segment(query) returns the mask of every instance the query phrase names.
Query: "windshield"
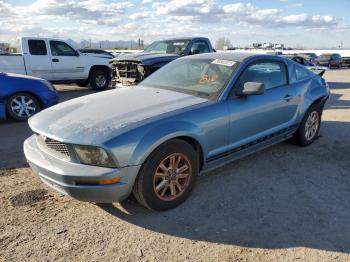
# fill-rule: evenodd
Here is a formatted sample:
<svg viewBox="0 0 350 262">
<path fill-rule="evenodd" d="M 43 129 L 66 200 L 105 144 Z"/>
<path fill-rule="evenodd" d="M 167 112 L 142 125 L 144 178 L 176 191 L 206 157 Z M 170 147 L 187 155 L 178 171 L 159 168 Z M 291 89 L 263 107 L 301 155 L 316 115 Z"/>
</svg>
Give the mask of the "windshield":
<svg viewBox="0 0 350 262">
<path fill-rule="evenodd" d="M 167 40 L 163 41 L 157 41 L 152 43 L 151 45 L 144 49 L 144 52 L 165 53 L 163 54 L 176 54 L 180 55 L 186 48 L 190 40 Z"/>
<path fill-rule="evenodd" d="M 141 86 L 146 86 L 176 91 L 210 99 L 216 99 L 217 97 L 225 87 L 239 64 L 233 61 L 214 59 L 207 59 L 195 58 L 178 59 L 168 64 L 157 71 L 140 83 Z"/>
</svg>

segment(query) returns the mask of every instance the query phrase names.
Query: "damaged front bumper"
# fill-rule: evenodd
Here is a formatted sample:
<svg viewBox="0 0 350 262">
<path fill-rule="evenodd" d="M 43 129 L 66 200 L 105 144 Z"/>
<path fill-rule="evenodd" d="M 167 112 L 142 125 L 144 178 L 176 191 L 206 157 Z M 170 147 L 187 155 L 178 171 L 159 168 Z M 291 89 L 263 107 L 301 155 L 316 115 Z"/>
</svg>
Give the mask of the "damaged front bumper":
<svg viewBox="0 0 350 262">
<path fill-rule="evenodd" d="M 112 86 L 131 86 L 136 85 L 144 79 L 149 75 L 149 71 L 147 67 L 140 62 L 138 61 L 121 60 L 117 60 L 112 62 Z"/>
</svg>

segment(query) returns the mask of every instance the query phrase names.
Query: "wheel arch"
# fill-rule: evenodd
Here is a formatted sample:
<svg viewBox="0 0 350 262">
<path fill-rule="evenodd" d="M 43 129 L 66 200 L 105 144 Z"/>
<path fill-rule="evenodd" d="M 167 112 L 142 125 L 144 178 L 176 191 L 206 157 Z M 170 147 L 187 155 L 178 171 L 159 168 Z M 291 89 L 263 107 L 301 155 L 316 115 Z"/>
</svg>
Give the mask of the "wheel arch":
<svg viewBox="0 0 350 262">
<path fill-rule="evenodd" d="M 158 141 L 154 143 L 150 150 L 145 153 L 140 160 L 141 166 L 151 154 L 161 146 L 171 141 L 176 140 L 181 140 L 187 143 L 194 149 L 197 154 L 199 163 L 200 170 L 202 169 L 204 162 L 204 157 L 202 145 L 200 143 L 197 138 L 188 134 L 179 134 L 171 136 L 170 136 L 165 139 Z"/>
<path fill-rule="evenodd" d="M 201 131 L 200 127 L 190 122 L 184 121 L 171 121 L 171 123 L 167 122 L 160 125 L 157 125 L 152 128 L 148 130 L 148 132 L 142 134 L 139 138 L 136 145 L 133 148 L 130 158 L 128 158 L 128 165 L 142 165 L 151 154 L 160 146 L 172 140 L 178 139 L 183 141 L 189 144 L 197 152 L 199 160 L 200 166 L 201 168 L 204 164 L 205 146 L 201 140 Z"/>
<path fill-rule="evenodd" d="M 199 170 L 201 170 L 203 166 L 204 162 L 203 151 L 203 149 L 201 145 L 198 140 L 191 136 L 187 135 L 182 135 L 184 136 L 177 136 L 170 139 L 164 142 L 163 144 L 173 140 L 180 140 L 184 141 L 190 145 L 192 146 L 192 147 L 196 152 L 198 157 L 199 165 Z M 159 146 L 155 149 L 156 150 Z M 153 149 L 152 153 L 154 151 Z"/>
<path fill-rule="evenodd" d="M 103 70 L 107 72 L 110 79 L 111 77 L 111 68 L 106 65 L 94 65 L 90 67 L 88 79 L 90 79 L 92 72 L 98 70 Z"/>
</svg>

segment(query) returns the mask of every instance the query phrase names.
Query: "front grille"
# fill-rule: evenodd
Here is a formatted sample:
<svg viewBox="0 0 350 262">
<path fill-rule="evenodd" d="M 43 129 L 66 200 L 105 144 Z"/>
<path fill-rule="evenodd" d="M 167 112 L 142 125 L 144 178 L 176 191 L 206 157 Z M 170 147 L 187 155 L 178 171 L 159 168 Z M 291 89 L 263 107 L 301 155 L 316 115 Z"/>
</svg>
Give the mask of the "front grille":
<svg viewBox="0 0 350 262">
<path fill-rule="evenodd" d="M 37 135 L 37 141 L 42 150 L 45 151 L 50 154 L 59 158 L 66 159 L 64 160 L 68 160 L 70 159 L 70 155 L 69 150 L 67 144 L 61 142 L 50 138 L 45 137 L 41 135 Z"/>
<path fill-rule="evenodd" d="M 53 150 L 54 150 L 61 154 L 65 155 L 69 157 L 69 152 L 66 144 L 63 143 L 49 138 L 46 138 L 44 141 L 47 146 Z"/>
</svg>

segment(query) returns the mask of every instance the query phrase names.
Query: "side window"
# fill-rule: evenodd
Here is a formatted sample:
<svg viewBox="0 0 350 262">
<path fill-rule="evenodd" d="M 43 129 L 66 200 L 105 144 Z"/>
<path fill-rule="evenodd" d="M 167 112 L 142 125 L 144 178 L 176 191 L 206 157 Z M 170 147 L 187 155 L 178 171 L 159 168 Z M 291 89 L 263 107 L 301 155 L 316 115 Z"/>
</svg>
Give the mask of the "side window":
<svg viewBox="0 0 350 262">
<path fill-rule="evenodd" d="M 47 54 L 47 50 L 46 45 L 44 40 L 28 40 L 29 53 L 32 55 L 39 55 L 46 56 Z"/>
<path fill-rule="evenodd" d="M 295 80 L 298 81 L 303 80 L 309 77 L 309 73 L 308 69 L 297 66 L 295 66 Z"/>
<path fill-rule="evenodd" d="M 265 84 L 265 89 L 269 89 L 280 86 L 287 85 L 287 74 L 286 67 L 283 63 L 277 62 L 259 62 L 253 64 L 249 66 L 245 70 L 240 77 L 238 81 L 238 87 L 242 87 L 247 82 L 256 82 Z"/>
<path fill-rule="evenodd" d="M 193 54 L 208 53 L 210 51 L 207 42 L 202 40 L 199 40 L 194 42 L 191 48 L 191 54 Z"/>
<path fill-rule="evenodd" d="M 50 46 L 52 55 L 55 56 L 76 56 L 76 51 L 67 44 L 63 42 L 59 41 L 50 41 Z"/>
</svg>

